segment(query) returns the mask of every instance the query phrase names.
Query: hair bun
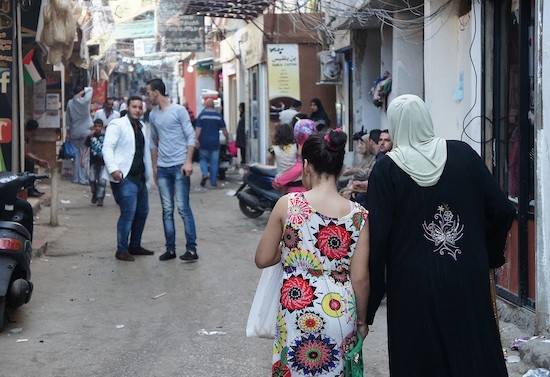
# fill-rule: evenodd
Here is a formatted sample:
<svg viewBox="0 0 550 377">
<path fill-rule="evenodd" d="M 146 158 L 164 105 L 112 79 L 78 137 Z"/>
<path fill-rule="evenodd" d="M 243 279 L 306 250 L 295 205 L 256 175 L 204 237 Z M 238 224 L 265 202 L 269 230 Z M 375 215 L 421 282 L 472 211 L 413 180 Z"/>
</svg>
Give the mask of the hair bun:
<svg viewBox="0 0 550 377">
<path fill-rule="evenodd" d="M 344 150 L 347 140 L 347 135 L 343 132 L 341 128 L 338 128 L 334 130 L 329 130 L 325 137 L 324 137 L 327 142 L 327 147 L 331 150 L 336 152 L 339 151 Z"/>
</svg>

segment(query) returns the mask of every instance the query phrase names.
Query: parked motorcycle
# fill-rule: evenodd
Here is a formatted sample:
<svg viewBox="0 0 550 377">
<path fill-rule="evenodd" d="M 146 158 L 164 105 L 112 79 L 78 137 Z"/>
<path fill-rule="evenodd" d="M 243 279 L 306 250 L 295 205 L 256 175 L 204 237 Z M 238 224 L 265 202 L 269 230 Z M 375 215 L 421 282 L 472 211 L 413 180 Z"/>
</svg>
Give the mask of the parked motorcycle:
<svg viewBox="0 0 550 377">
<path fill-rule="evenodd" d="M 31 204 L 17 197 L 19 190 L 33 187 L 36 180 L 49 177 L 45 175 L 37 175 L 33 173 L 26 173 L 0 172 L 0 330 L 3 330 L 5 305 L 15 309 L 28 302 L 32 296 L 33 285 L 30 280 L 31 276 L 30 264 L 32 256 L 33 212 Z"/>
<path fill-rule="evenodd" d="M 220 145 L 220 146 L 218 172 L 217 178 L 221 180 L 225 180 L 226 176 L 226 172 L 230 166 L 232 159 L 232 157 L 229 151 L 227 144 L 226 145 L 225 143 Z"/>
<path fill-rule="evenodd" d="M 277 171 L 276 167 L 256 164 L 249 166 L 248 171 L 243 178 L 243 183 L 239 188 L 235 194 L 239 200 L 239 207 L 243 214 L 250 218 L 257 218 L 267 211 L 271 211 L 280 197 L 280 192 L 272 188 L 271 183 L 276 175 Z"/>
</svg>

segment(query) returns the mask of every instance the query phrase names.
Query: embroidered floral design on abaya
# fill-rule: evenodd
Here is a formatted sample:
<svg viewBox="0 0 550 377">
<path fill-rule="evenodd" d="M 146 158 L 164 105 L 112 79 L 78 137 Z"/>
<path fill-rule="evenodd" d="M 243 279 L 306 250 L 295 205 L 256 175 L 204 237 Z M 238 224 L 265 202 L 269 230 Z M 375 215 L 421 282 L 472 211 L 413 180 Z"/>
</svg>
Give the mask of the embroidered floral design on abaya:
<svg viewBox="0 0 550 377">
<path fill-rule="evenodd" d="M 447 204 L 443 204 L 438 207 L 437 212 L 434 216 L 434 221 L 428 224 L 424 221 L 423 226 L 425 238 L 433 242 L 436 247 L 434 251 L 441 255 L 448 254 L 456 261 L 458 256 L 462 252 L 456 244 L 463 236 L 464 225 L 461 224 L 459 216 L 454 215 Z"/>
</svg>

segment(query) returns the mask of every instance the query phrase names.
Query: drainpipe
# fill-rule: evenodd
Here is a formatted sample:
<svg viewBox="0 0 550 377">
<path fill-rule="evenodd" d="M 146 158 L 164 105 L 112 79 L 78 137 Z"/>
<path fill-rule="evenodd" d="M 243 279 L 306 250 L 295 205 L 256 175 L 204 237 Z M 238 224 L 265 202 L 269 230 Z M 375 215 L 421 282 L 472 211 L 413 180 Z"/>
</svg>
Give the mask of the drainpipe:
<svg viewBox="0 0 550 377">
<path fill-rule="evenodd" d="M 527 303 L 528 293 L 528 222 L 529 198 L 529 175 L 530 169 L 529 165 L 530 143 L 529 133 L 531 126 L 528 118 L 530 94 L 529 71 L 529 27 L 531 15 L 530 8 L 530 4 L 531 0 L 521 0 L 519 11 L 520 24 L 519 31 L 519 86 L 520 84 L 519 107 L 520 147 L 519 170 L 518 237 L 519 264 L 520 299 L 522 304 Z"/>
</svg>

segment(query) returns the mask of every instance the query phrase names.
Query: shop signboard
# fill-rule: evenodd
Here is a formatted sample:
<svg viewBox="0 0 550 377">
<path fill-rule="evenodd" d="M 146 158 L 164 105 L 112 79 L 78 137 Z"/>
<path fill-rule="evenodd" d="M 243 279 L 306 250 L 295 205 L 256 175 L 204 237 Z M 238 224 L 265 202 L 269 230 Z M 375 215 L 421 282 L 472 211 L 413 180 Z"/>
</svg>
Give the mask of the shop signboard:
<svg viewBox="0 0 550 377">
<path fill-rule="evenodd" d="M 117 40 L 120 39 L 130 39 L 145 38 L 149 38 L 154 36 L 154 20 L 140 20 L 136 21 L 127 21 L 123 23 L 119 23 L 115 25 L 115 28 L 113 38 Z"/>
<path fill-rule="evenodd" d="M 277 121 L 279 112 L 290 107 L 293 100 L 300 100 L 300 78 L 299 55 L 299 48 L 298 44 L 269 44 L 266 46 L 267 54 L 268 86 L 270 105 L 270 116 L 272 120 Z"/>
<path fill-rule="evenodd" d="M 180 0 L 160 0 L 158 8 L 158 27 L 161 40 L 162 51 L 171 52 L 205 52 L 205 41 L 204 20 L 204 16 L 184 15 Z"/>
<path fill-rule="evenodd" d="M 145 12 L 149 12 L 154 10 L 155 2 L 154 0 L 109 0 L 109 3 L 114 21 L 116 24 L 130 20 L 134 19 L 137 16 Z"/>
<path fill-rule="evenodd" d="M 154 38 L 145 38 L 141 39 L 134 39 L 134 57 L 141 57 L 157 53 L 157 40 Z"/>
<path fill-rule="evenodd" d="M 15 79 L 13 62 L 14 64 L 14 47 L 13 43 L 14 39 L 13 31 L 14 15 L 14 10 L 12 7 L 13 2 L 9 1 L 1 1 L 0 14 L 0 171 L 12 170 L 11 154 L 12 152 L 12 128 L 13 115 L 12 100 L 13 80 Z"/>
</svg>

